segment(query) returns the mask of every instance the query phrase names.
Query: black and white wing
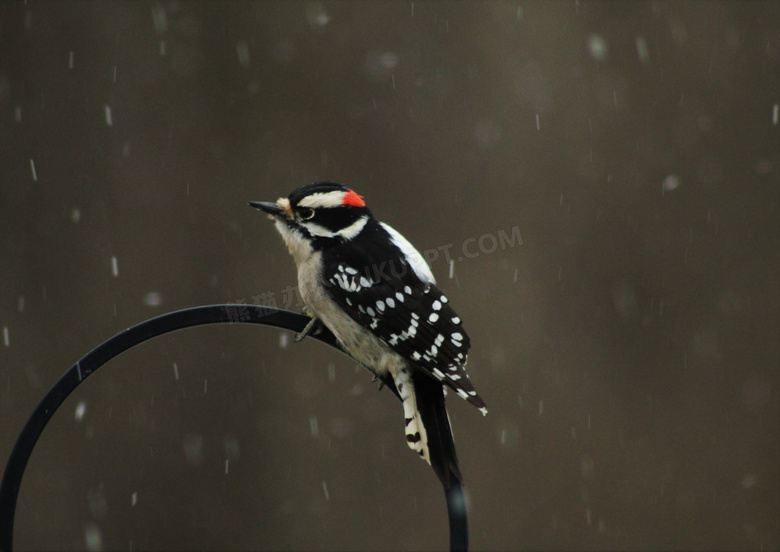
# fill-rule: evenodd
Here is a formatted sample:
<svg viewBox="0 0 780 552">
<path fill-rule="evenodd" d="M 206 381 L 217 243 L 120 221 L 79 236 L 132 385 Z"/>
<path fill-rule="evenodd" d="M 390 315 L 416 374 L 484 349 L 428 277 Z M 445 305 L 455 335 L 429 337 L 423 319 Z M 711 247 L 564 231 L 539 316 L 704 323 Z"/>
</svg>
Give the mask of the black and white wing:
<svg viewBox="0 0 780 552">
<path fill-rule="evenodd" d="M 407 257 L 382 258 L 381 252 L 365 250 L 359 259 L 339 259 L 337 255 L 330 262 L 324 263 L 327 268 L 323 276 L 325 287 L 331 298 L 351 317 L 420 369 L 450 387 L 460 396 L 485 413 L 486 405 L 472 385 L 465 370 L 470 342 L 459 317 L 451 307 L 447 298 L 432 281 L 422 281 L 418 269 L 410 265 Z M 359 251 L 353 244 L 352 252 Z M 427 266 L 423 278 L 429 273 Z"/>
</svg>

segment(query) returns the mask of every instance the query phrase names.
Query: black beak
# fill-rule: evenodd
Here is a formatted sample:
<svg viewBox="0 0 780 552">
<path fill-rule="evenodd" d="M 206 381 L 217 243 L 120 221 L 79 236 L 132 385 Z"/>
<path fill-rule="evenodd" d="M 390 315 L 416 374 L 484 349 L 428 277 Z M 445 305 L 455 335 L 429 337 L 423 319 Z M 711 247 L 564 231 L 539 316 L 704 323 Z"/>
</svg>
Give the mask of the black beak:
<svg viewBox="0 0 780 552">
<path fill-rule="evenodd" d="M 282 215 L 282 210 L 276 203 L 262 202 L 250 201 L 249 204 L 251 206 L 261 210 L 273 216 L 278 216 Z"/>
</svg>

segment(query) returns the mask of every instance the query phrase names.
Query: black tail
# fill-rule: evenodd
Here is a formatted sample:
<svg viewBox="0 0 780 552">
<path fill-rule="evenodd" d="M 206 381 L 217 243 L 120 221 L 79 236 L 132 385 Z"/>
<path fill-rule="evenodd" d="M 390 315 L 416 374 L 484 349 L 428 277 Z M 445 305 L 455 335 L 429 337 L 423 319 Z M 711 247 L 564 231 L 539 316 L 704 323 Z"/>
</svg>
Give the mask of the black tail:
<svg viewBox="0 0 780 552">
<path fill-rule="evenodd" d="M 445 490 L 450 488 L 453 478 L 462 484 L 463 480 L 459 467 L 451 429 L 445 405 L 443 384 L 418 370 L 413 373 L 412 377 L 416 398 L 417 408 L 426 431 L 431 465 L 436 474 L 440 479 Z"/>
</svg>

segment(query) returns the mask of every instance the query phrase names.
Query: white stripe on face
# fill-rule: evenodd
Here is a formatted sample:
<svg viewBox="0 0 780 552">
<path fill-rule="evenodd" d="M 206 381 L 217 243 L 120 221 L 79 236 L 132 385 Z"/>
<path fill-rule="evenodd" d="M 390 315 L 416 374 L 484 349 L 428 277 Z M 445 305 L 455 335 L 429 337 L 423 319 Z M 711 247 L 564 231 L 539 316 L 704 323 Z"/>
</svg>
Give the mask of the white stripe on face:
<svg viewBox="0 0 780 552">
<path fill-rule="evenodd" d="M 368 217 L 362 216 L 354 222 L 345 228 L 341 230 L 338 234 L 346 240 L 350 240 L 359 234 L 362 230 L 368 221 Z"/>
<path fill-rule="evenodd" d="M 301 226 L 305 227 L 312 236 L 321 237 L 325 237 L 330 238 L 334 237 L 338 234 L 321 225 L 313 222 L 302 222 Z"/>
<path fill-rule="evenodd" d="M 345 228 L 341 230 L 334 232 L 323 226 L 314 222 L 302 222 L 301 225 L 307 229 L 311 235 L 319 237 L 333 238 L 338 236 L 348 240 L 352 239 L 359 234 L 368 221 L 368 217 L 363 216 Z"/>
<path fill-rule="evenodd" d="M 317 193 L 304 197 L 298 204 L 299 207 L 320 208 L 338 207 L 342 205 L 344 197 L 347 192 L 337 190 L 327 192 Z"/>
</svg>

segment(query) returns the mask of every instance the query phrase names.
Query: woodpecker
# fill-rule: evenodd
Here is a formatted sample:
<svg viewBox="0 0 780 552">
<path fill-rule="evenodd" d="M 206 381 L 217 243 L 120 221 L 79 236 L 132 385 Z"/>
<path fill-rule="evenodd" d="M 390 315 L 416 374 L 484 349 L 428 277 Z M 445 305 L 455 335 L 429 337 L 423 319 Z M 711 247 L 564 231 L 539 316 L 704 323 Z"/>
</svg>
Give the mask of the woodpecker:
<svg viewBox="0 0 780 552">
<path fill-rule="evenodd" d="M 316 182 L 301 187 L 275 202 L 248 202 L 252 206 L 266 212 L 274 222 L 297 266 L 299 290 L 311 321 L 295 340 L 300 340 L 324 324 L 349 354 L 384 382 L 394 385 L 403 404 L 406 440 L 409 446 L 432 467 L 446 489 L 454 478 L 462 482 L 444 399 L 447 386 L 486 415 L 486 405 L 473 387 L 465 370 L 470 340 L 447 298 L 436 286 L 434 276 L 422 255 L 396 230 L 375 218 L 362 196 L 341 184 L 333 182 Z"/>
</svg>

